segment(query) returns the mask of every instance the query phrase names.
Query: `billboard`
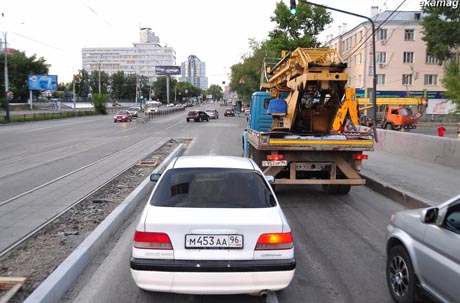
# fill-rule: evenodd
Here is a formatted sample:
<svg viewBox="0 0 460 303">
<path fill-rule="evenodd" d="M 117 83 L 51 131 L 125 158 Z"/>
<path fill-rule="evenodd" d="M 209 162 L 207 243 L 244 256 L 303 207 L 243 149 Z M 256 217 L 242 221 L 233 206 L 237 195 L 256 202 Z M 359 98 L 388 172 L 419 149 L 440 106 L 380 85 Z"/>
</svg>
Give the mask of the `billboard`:
<svg viewBox="0 0 460 303">
<path fill-rule="evenodd" d="M 58 82 L 57 75 L 29 75 L 28 78 L 29 86 L 29 90 L 48 90 L 57 91 L 58 89 Z"/>
<path fill-rule="evenodd" d="M 179 66 L 155 66 L 155 73 L 158 75 L 180 75 L 181 73 L 181 67 Z"/>
</svg>

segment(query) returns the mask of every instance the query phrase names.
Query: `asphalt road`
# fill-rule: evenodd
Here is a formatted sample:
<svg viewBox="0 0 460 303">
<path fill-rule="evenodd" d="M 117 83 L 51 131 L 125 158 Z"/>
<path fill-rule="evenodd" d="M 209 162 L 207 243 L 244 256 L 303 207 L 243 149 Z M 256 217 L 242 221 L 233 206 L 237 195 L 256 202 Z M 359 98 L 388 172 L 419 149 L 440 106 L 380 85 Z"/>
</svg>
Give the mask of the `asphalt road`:
<svg viewBox="0 0 460 303">
<path fill-rule="evenodd" d="M 384 270 L 385 254 L 384 250 L 385 230 L 390 214 L 402 206 L 363 187 L 353 188 L 350 194 L 345 196 L 327 196 L 317 187 L 290 189 L 279 187 L 278 196 L 294 232 L 296 255 L 298 265 L 293 283 L 286 289 L 266 299 L 247 295 L 231 296 L 194 296 L 146 292 L 138 289 L 131 278 L 129 270 L 129 259 L 133 231 L 138 218 L 132 218 L 102 255 L 80 278 L 75 288 L 68 293 L 64 302 L 269 302 L 392 302 L 386 287 Z M 112 116 L 68 119 L 60 121 L 42 122 L 10 128 L 7 133 L 14 131 L 22 143 L 17 142 L 1 152 L 10 152 L 10 157 L 18 157 L 17 163 L 22 163 L 29 154 L 40 155 L 31 160 L 25 170 L 33 168 L 33 163 L 44 161 L 39 167 L 45 173 L 33 175 L 27 179 L 27 174 L 23 173 L 23 185 L 17 185 L 16 191 L 36 186 L 38 179 L 42 182 L 60 175 L 85 163 L 93 161 L 117 150 L 122 150 L 148 139 L 153 141 L 170 137 L 194 139 L 186 153 L 190 155 L 208 154 L 241 156 L 241 134 L 246 122 L 245 117 L 226 117 L 201 123 L 185 122 L 185 112 L 159 118 L 146 124 L 128 123 L 113 124 Z M 66 165 L 55 174 L 44 169 L 48 165 L 52 165 L 53 159 Z M 116 166 L 123 162 L 121 158 L 111 165 Z M 123 152 L 127 159 L 136 155 Z M 6 136 L 4 129 L 0 129 L 1 136 Z M 14 196 L 18 192 L 11 191 L 8 196 Z M 62 156 L 58 158 L 59 150 L 63 151 Z M 9 140 L 15 140 L 13 133 Z M 217 107 L 221 112 L 224 108 Z"/>
</svg>

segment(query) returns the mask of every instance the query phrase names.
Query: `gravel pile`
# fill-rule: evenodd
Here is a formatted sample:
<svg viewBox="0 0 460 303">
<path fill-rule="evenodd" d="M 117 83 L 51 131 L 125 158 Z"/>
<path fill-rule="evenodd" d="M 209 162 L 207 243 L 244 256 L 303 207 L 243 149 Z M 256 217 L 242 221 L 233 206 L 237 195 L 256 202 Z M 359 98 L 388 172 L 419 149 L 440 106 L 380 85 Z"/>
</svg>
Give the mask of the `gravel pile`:
<svg viewBox="0 0 460 303">
<path fill-rule="evenodd" d="M 0 277 L 26 277 L 27 279 L 20 291 L 11 299 L 9 303 L 23 302 L 78 246 L 135 188 L 153 171 L 156 166 L 160 163 L 181 143 L 188 144 L 190 140 L 182 139 L 172 139 L 143 160 L 148 165 L 136 165 L 121 175 L 57 219 L 19 247 L 0 259 Z M 0 290 L 0 299 L 6 291 Z"/>
</svg>

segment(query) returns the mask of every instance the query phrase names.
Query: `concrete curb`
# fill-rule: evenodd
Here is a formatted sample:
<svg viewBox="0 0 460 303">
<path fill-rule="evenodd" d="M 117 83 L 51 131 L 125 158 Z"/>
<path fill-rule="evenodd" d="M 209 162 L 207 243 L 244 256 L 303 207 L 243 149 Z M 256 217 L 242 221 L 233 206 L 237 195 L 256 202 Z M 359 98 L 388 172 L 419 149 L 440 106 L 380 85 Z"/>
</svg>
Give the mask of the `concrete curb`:
<svg viewBox="0 0 460 303">
<path fill-rule="evenodd" d="M 110 239 L 118 230 L 140 204 L 146 202 L 145 198 L 149 195 L 155 184 L 151 182 L 149 176 L 94 230 L 77 248 L 74 252 L 66 258 L 46 280 L 42 282 L 39 286 L 24 302 L 29 303 L 45 302 L 48 303 L 60 302 L 65 293 L 73 286 L 80 275 Z M 159 172 L 163 171 L 173 158 L 182 154 L 186 148 L 181 143 L 153 172 Z"/>
<path fill-rule="evenodd" d="M 361 177 L 366 180 L 366 186 L 378 193 L 408 208 L 423 208 L 433 206 L 431 202 L 421 199 L 423 198 L 416 197 L 411 193 L 402 190 L 375 178 L 365 174 L 360 173 Z"/>
</svg>

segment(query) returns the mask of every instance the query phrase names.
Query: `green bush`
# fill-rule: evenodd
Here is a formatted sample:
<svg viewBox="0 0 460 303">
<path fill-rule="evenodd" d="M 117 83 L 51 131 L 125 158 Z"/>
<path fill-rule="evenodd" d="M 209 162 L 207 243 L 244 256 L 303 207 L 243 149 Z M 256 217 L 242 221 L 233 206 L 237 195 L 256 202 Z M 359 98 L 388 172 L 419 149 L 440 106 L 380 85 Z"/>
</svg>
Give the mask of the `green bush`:
<svg viewBox="0 0 460 303">
<path fill-rule="evenodd" d="M 103 94 L 94 94 L 92 97 L 92 103 L 96 112 L 97 113 L 105 115 L 107 114 L 107 96 Z"/>
</svg>

